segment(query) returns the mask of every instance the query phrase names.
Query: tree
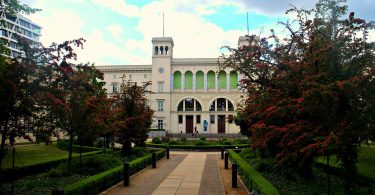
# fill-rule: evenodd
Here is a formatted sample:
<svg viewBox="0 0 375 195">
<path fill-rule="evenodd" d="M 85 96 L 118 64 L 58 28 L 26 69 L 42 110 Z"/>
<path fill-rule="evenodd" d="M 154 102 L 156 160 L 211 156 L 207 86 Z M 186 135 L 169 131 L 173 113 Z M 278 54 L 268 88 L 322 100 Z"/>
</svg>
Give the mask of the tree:
<svg viewBox="0 0 375 195">
<path fill-rule="evenodd" d="M 374 44 L 368 42 L 367 37 L 368 30 L 373 28 L 374 24 L 354 17 L 354 12 L 350 13 L 348 19 L 342 18 L 348 8 L 344 5 L 340 5 L 345 1 L 319 0 L 314 10 L 308 10 L 293 8 L 287 11 L 296 14 L 297 19 L 293 23 L 288 22 L 282 23 L 291 35 L 281 41 L 274 33 L 269 37 L 261 38 L 259 42 L 253 37 L 249 37 L 249 45 L 237 49 L 228 47 L 230 54 L 221 56 L 225 61 L 221 66 L 235 68 L 247 77 L 241 81 L 242 87 L 246 89 L 248 95 L 245 108 L 238 113 L 242 122 L 247 121 L 243 126 L 247 127 L 252 140 L 252 147 L 259 149 L 264 157 L 276 158 L 280 165 L 297 168 L 302 175 L 310 175 L 314 156 L 330 153 L 336 153 L 341 161 L 346 182 L 345 186 L 348 192 L 354 192 L 353 183 L 356 173 L 357 150 L 361 139 L 367 139 L 374 135 L 374 87 L 375 61 Z"/>
<path fill-rule="evenodd" d="M 137 86 L 136 83 L 127 82 L 123 82 L 120 88 L 120 92 L 114 96 L 114 107 L 116 115 L 116 124 L 115 135 L 118 142 L 122 144 L 122 155 L 130 155 L 132 151 L 132 143 L 136 143 L 138 145 L 144 143 L 148 136 L 147 132 L 149 128 L 152 123 L 152 118 L 154 111 L 148 106 L 146 97 L 145 96 L 145 88 L 151 83 L 148 83 L 143 86 Z"/>
</svg>

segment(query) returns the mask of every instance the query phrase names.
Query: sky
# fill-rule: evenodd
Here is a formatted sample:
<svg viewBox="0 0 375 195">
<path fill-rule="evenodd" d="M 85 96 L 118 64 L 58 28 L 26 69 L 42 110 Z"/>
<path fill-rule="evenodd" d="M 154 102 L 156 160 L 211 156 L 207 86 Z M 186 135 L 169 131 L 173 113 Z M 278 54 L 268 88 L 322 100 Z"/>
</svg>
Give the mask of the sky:
<svg viewBox="0 0 375 195">
<path fill-rule="evenodd" d="M 281 36 L 285 35 L 286 31 L 278 22 L 293 19 L 294 15 L 286 15 L 285 11 L 292 5 L 305 8 L 313 8 L 315 1 L 311 0 L 21 0 L 21 2 L 43 10 L 25 17 L 42 26 L 42 35 L 40 40 L 44 46 L 48 46 L 53 42 L 60 43 L 66 40 L 81 38 L 86 40 L 83 49 L 77 49 L 78 63 L 90 62 L 96 65 L 134 65 L 151 64 L 152 47 L 151 42 L 152 37 L 163 37 L 163 12 L 164 14 L 164 36 L 174 38 L 173 58 L 217 58 L 223 51 L 221 47 L 227 45 L 235 48 L 239 37 L 247 34 L 247 22 L 246 15 L 249 14 L 249 26 L 250 34 L 265 36 L 273 29 Z M 375 20 L 375 0 L 348 0 L 349 11 L 355 11 L 355 16 L 370 20 Z M 370 39 L 375 41 L 375 31 L 370 31 Z"/>
</svg>

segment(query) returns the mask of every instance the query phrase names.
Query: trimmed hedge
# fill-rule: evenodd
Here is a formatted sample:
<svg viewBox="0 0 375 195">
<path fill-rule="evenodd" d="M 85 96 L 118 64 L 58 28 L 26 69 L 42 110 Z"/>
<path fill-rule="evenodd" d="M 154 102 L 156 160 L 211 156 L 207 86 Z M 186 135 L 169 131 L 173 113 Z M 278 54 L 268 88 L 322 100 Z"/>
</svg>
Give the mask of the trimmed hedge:
<svg viewBox="0 0 375 195">
<path fill-rule="evenodd" d="M 69 185 L 64 187 L 64 194 L 69 195 L 79 195 L 83 194 L 88 195 L 93 194 L 97 194 L 123 180 L 123 165 L 114 168 L 98 174 L 96 175 L 90 176 L 78 182 Z M 152 156 L 150 153 L 149 155 L 135 159 L 135 160 L 131 161 L 129 166 L 131 175 L 134 174 L 150 165 Z M 157 161 L 165 156 L 166 152 L 165 150 L 160 150 L 156 152 Z"/>
<path fill-rule="evenodd" d="M 252 192 L 253 188 L 258 189 L 261 194 L 278 195 L 280 194 L 278 190 L 274 187 L 272 183 L 262 176 L 262 174 L 257 171 L 251 166 L 234 151 L 232 150 L 228 150 L 229 158 L 238 165 L 238 171 L 241 176 L 242 179 L 246 185 Z"/>
<path fill-rule="evenodd" d="M 178 145 L 160 144 L 146 143 L 147 148 L 148 147 L 161 148 L 165 148 L 169 147 L 171 149 L 217 149 L 217 150 L 222 148 L 220 147 L 224 147 L 226 149 L 235 149 L 236 147 L 239 148 L 245 148 L 249 146 L 248 144 L 230 145 Z"/>
<path fill-rule="evenodd" d="M 15 169 L 14 178 L 17 179 L 30 175 L 37 174 L 44 172 L 50 169 L 59 165 L 60 163 L 68 160 L 68 156 L 63 156 L 65 157 L 60 157 L 50 161 L 31 165 L 22 167 L 16 167 Z M 11 180 L 12 170 L 11 168 L 7 168 L 0 171 L 0 181 L 3 182 L 10 182 Z M 97 151 L 82 153 L 82 156 L 85 156 L 97 154 L 102 152 L 101 150 L 97 150 Z M 79 158 L 79 154 L 78 156 L 74 156 L 71 158 Z"/>
<path fill-rule="evenodd" d="M 62 150 L 69 151 L 69 140 L 60 140 L 58 141 L 56 147 Z M 82 153 L 91 152 L 95 151 L 102 150 L 102 148 L 91 147 L 87 146 L 81 146 L 81 151 Z M 77 153 L 81 152 L 80 151 L 80 147 L 79 145 L 75 145 L 73 144 L 72 148 L 72 152 Z"/>
</svg>

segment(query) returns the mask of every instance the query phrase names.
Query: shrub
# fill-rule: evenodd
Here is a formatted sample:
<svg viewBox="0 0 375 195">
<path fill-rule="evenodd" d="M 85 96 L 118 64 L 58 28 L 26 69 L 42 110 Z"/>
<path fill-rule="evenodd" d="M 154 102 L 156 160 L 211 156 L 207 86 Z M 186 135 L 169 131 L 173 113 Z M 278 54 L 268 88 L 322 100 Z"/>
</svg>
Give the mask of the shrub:
<svg viewBox="0 0 375 195">
<path fill-rule="evenodd" d="M 199 146 L 206 145 L 206 143 L 204 141 L 198 140 L 196 142 L 195 140 L 195 145 Z"/>
<path fill-rule="evenodd" d="M 133 147 L 132 149 L 132 153 L 137 157 L 145 156 L 146 155 L 150 153 L 145 147 Z"/>
<path fill-rule="evenodd" d="M 161 138 L 161 142 L 164 143 L 168 143 L 170 141 L 170 137 L 168 136 L 164 136 Z"/>
<path fill-rule="evenodd" d="M 169 142 L 169 145 L 178 145 L 178 142 L 173 140 Z"/>
<path fill-rule="evenodd" d="M 249 144 L 249 140 L 247 139 L 238 139 L 234 141 L 236 142 L 234 143 L 239 144 Z"/>
<path fill-rule="evenodd" d="M 73 145 L 72 147 L 72 151 L 76 153 L 79 153 L 81 149 L 82 154 L 83 153 L 90 152 L 101 150 L 101 148 L 100 148 L 85 146 Z M 69 149 L 69 140 L 61 140 L 57 141 L 57 143 L 56 147 L 62 150 L 68 151 Z"/>
<path fill-rule="evenodd" d="M 152 139 L 152 143 L 155 144 L 161 144 L 161 139 L 160 141 L 159 137 L 155 137 Z"/>
<path fill-rule="evenodd" d="M 239 154 L 238 154 L 232 150 L 228 150 L 229 155 L 232 160 L 238 165 L 239 171 L 241 174 L 242 179 L 248 188 L 251 188 L 248 190 L 252 191 L 254 186 L 255 189 L 260 191 L 260 194 L 269 194 L 276 195 L 280 194 L 278 190 L 273 186 L 271 182 L 264 178 L 262 174 L 257 171 L 243 159 L 241 158 Z"/>
<path fill-rule="evenodd" d="M 187 140 L 187 138 L 183 136 L 181 136 L 180 139 L 181 142 L 186 142 Z"/>
<path fill-rule="evenodd" d="M 199 141 L 200 140 L 205 142 L 206 141 L 206 137 L 200 137 Z"/>
<path fill-rule="evenodd" d="M 220 144 L 225 145 L 231 145 L 233 144 L 229 141 L 224 141 Z"/>
</svg>

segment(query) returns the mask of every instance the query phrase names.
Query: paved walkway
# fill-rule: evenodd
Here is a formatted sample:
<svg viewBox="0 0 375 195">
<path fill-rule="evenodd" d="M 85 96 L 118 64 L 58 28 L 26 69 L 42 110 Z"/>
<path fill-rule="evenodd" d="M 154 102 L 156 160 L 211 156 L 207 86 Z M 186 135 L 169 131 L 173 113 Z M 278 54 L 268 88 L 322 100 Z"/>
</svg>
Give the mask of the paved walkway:
<svg viewBox="0 0 375 195">
<path fill-rule="evenodd" d="M 147 195 L 151 194 L 156 195 L 164 195 L 175 194 L 180 195 L 184 194 L 193 195 L 202 195 L 241 194 L 247 194 L 240 182 L 239 183 L 239 188 L 234 190 L 228 188 L 228 178 L 223 179 L 223 175 L 229 176 L 230 170 L 225 170 L 219 165 L 224 163 L 220 159 L 220 152 L 180 152 L 172 151 L 170 160 L 164 159 L 157 162 L 157 168 L 152 170 L 151 166 L 131 177 L 129 187 L 123 187 L 122 182 L 102 193 L 104 195 L 111 194 L 128 194 Z"/>
</svg>

